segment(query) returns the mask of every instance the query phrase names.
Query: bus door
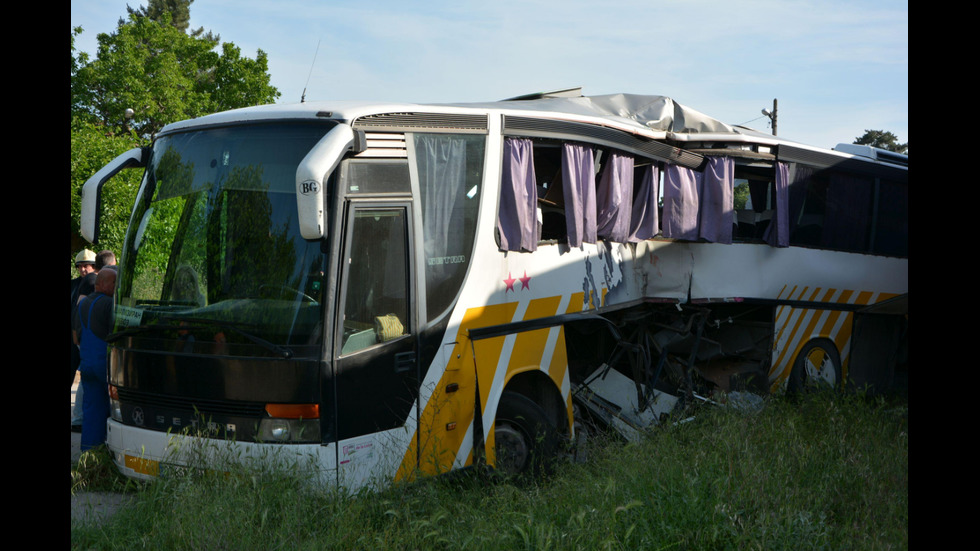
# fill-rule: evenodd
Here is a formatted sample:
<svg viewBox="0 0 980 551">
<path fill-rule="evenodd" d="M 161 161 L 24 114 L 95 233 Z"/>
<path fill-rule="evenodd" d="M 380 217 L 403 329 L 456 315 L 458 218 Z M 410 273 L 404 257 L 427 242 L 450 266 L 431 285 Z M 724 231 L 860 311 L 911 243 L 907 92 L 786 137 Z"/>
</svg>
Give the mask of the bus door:
<svg viewBox="0 0 980 551">
<path fill-rule="evenodd" d="M 411 201 L 370 201 L 354 200 L 347 203 L 340 278 L 333 363 L 334 413 L 340 483 L 344 485 L 359 485 L 369 477 L 389 473 L 390 462 L 400 463 L 411 436 L 404 428 L 407 422 L 414 427 L 419 384 L 413 266 L 412 214 Z"/>
</svg>

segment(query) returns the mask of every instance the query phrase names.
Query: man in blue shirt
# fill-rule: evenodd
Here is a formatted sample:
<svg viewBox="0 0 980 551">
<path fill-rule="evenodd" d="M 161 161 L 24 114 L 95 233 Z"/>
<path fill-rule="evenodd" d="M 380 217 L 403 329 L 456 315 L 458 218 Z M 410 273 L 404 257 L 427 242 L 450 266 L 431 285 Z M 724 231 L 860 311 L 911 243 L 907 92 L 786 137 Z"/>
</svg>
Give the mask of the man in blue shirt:
<svg viewBox="0 0 980 551">
<path fill-rule="evenodd" d="M 81 447 L 82 451 L 94 448 L 104 443 L 106 436 L 106 420 L 109 414 L 109 404 L 107 370 L 108 366 L 107 345 L 106 339 L 112 328 L 113 298 L 116 281 L 116 271 L 112 266 L 99 271 L 95 284 L 95 293 L 86 297 L 79 303 L 73 325 L 81 357 L 80 368 L 83 391 L 83 413 Z"/>
</svg>

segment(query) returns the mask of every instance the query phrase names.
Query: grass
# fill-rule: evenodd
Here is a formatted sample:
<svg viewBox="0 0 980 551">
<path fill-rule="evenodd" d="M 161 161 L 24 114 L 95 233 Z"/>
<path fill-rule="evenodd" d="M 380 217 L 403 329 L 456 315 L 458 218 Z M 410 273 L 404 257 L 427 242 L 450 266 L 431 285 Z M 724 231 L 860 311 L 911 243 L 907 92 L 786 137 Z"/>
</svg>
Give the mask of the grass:
<svg viewBox="0 0 980 551">
<path fill-rule="evenodd" d="M 83 452 L 77 463 L 72 465 L 71 476 L 71 490 L 72 494 L 80 492 L 125 492 L 136 491 L 138 484 L 122 476 L 114 465 L 107 449 L 103 446 L 89 451 Z"/>
<path fill-rule="evenodd" d="M 820 394 L 793 399 L 774 399 L 758 414 L 746 414 L 710 406 L 694 412 L 695 421 L 659 428 L 637 445 L 602 439 L 591 444 L 588 464 L 561 464 L 552 477 L 532 485 L 497 482 L 477 474 L 437 478 L 349 497 L 312 486 L 287 473 L 241 471 L 226 475 L 193 470 L 138 487 L 133 504 L 99 525 L 72 525 L 72 547 L 110 549 L 156 548 L 173 549 L 901 549 L 908 548 L 908 409 L 856 396 Z"/>
</svg>

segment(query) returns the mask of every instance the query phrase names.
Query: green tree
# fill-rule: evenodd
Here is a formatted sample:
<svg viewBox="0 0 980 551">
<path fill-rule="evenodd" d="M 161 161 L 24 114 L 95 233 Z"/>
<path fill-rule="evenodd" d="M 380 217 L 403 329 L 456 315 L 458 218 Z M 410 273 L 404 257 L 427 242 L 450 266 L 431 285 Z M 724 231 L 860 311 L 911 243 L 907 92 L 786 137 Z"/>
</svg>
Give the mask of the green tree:
<svg viewBox="0 0 980 551">
<path fill-rule="evenodd" d="M 71 116 L 73 121 L 82 108 L 81 107 L 87 92 L 77 78 L 77 74 L 80 67 L 86 65 L 89 59 L 88 54 L 81 52 L 76 53 L 75 42 L 76 37 L 82 32 L 82 27 L 72 27 L 71 32 Z"/>
<path fill-rule="evenodd" d="M 71 179 L 70 226 L 71 256 L 86 246 L 92 247 L 80 237 L 79 224 L 82 185 L 107 162 L 122 153 L 139 145 L 134 136 L 116 136 L 106 133 L 106 128 L 82 121 L 75 121 L 71 126 L 71 148 L 70 165 Z M 125 233 L 141 175 L 139 170 L 126 170 L 117 175 L 108 186 L 104 186 L 101 204 L 101 219 L 99 249 L 109 248 L 120 255 Z"/>
<path fill-rule="evenodd" d="M 142 6 L 134 9 L 127 5 L 127 11 L 129 15 L 135 15 L 141 17 L 147 17 L 158 22 L 162 22 L 164 14 L 170 14 L 169 24 L 176 28 L 182 32 L 186 32 L 189 26 L 190 18 L 190 5 L 195 0 L 149 0 L 146 7 Z"/>
<path fill-rule="evenodd" d="M 239 48 L 231 43 L 220 44 L 214 35 L 192 36 L 173 25 L 171 11 L 152 11 L 162 0 L 120 22 L 114 33 L 98 35 L 98 49 L 94 58 L 76 50 L 75 41 L 82 28 L 71 28 L 71 244 L 73 253 L 83 246 L 78 230 L 81 188 L 86 179 L 117 155 L 131 148 L 146 145 L 165 124 L 214 112 L 272 102 L 280 96 L 278 90 L 270 84 L 267 55 L 260 49 L 254 59 L 242 56 Z M 133 205 L 140 175 L 138 170 L 126 170 L 103 188 L 102 212 L 99 248 L 109 248 L 120 254 L 129 213 Z M 126 119 L 126 109 L 135 111 L 132 119 Z M 171 4 L 189 6 L 190 1 L 178 1 Z"/>
<path fill-rule="evenodd" d="M 163 23 L 165 13 L 170 16 L 169 24 L 181 31 L 196 37 L 202 36 L 205 30 L 201 27 L 193 31 L 188 32 L 190 18 L 190 6 L 195 0 L 149 0 L 147 6 L 134 9 L 127 5 L 128 14 L 140 17 L 146 17 L 155 21 Z M 209 31 L 206 36 L 210 39 L 216 41 L 220 40 L 219 36 L 213 35 Z M 119 23 L 125 23 L 121 19 Z"/>
<path fill-rule="evenodd" d="M 863 135 L 855 139 L 854 144 L 861 145 L 866 145 L 908 155 L 908 143 L 899 143 L 896 135 L 889 131 L 877 130 L 867 130 Z"/>
<path fill-rule="evenodd" d="M 83 54 L 75 57 L 74 38 L 79 30 L 72 30 L 72 100 L 73 116 L 110 128 L 117 135 L 126 134 L 130 128 L 146 141 L 167 123 L 199 116 L 212 112 L 272 102 L 280 96 L 278 90 L 271 85 L 266 54 L 259 49 L 254 60 L 241 56 L 240 49 L 232 43 L 223 43 L 220 53 L 215 50 L 219 43 L 210 38 L 190 36 L 169 24 L 169 14 L 164 13 L 160 22 L 133 14 L 112 33 L 99 35 L 97 56 L 91 61 Z M 134 115 L 127 125 L 126 109 L 134 110 Z"/>
</svg>

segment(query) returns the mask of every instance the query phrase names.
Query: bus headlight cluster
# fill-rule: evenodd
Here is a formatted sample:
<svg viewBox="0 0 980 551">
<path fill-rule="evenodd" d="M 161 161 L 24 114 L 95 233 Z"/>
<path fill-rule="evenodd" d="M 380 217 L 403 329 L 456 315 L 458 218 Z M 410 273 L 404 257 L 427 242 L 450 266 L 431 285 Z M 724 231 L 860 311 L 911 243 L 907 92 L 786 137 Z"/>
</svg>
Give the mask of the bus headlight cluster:
<svg viewBox="0 0 980 551">
<path fill-rule="evenodd" d="M 111 385 L 109 386 L 110 408 L 110 415 L 113 420 L 120 422 L 122 421 L 121 405 L 118 396 L 117 386 Z"/>
<path fill-rule="evenodd" d="M 267 418 L 260 421 L 258 436 L 259 441 L 270 443 L 314 443 L 320 441 L 320 430 L 319 419 L 297 419 Z"/>
</svg>

